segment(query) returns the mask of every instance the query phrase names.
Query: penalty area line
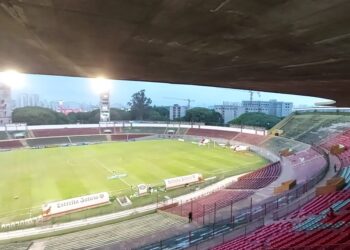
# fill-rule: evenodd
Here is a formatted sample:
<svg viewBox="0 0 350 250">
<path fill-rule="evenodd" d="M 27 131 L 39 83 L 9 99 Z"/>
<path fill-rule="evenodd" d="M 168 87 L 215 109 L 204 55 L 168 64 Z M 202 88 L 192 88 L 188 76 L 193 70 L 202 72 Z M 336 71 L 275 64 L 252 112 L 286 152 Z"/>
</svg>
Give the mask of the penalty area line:
<svg viewBox="0 0 350 250">
<path fill-rule="evenodd" d="M 107 167 L 100 161 L 94 158 L 95 161 L 103 168 L 108 172 L 112 174 L 114 173 L 112 170 Z M 123 182 L 123 183 L 129 187 L 133 186 L 131 185 L 126 181 L 121 178 L 118 179 Z"/>
</svg>

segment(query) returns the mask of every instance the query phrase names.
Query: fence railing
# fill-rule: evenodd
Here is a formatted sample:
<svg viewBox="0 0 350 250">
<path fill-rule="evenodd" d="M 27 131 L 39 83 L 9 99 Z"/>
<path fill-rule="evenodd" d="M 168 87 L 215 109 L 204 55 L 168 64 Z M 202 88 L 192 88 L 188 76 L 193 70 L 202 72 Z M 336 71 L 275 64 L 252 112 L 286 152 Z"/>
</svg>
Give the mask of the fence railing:
<svg viewBox="0 0 350 250">
<path fill-rule="evenodd" d="M 141 248 L 145 250 L 155 248 L 162 249 L 168 247 L 172 247 L 179 246 L 175 249 L 183 249 L 187 248 L 192 249 L 209 249 L 210 247 L 218 245 L 241 235 L 242 235 L 242 231 L 238 231 L 238 228 L 249 228 L 258 221 L 263 223 L 266 215 L 272 213 L 274 219 L 279 219 L 285 216 L 291 212 L 299 208 L 310 200 L 315 197 L 315 192 L 311 193 L 301 199 L 299 199 L 317 185 L 325 176 L 329 168 L 329 163 L 317 175 L 302 185 L 298 185 L 294 189 L 266 200 L 264 202 L 253 205 L 252 200 L 249 207 L 234 211 L 232 205 L 227 207 L 225 211 L 215 209 L 211 213 L 207 214 L 202 218 L 203 224 L 203 228 L 197 229 L 188 233 L 188 238 L 183 235 L 176 236 Z M 221 233 L 209 235 L 203 234 L 199 237 L 194 237 L 204 228 L 212 227 L 216 228 L 220 225 L 233 225 L 231 229 L 221 229 Z M 256 225 L 256 227 L 252 226 L 252 228 L 258 228 Z M 246 234 L 247 230 L 244 231 Z"/>
<path fill-rule="evenodd" d="M 223 219 L 228 219 L 233 217 L 237 218 L 241 218 L 244 216 L 248 216 L 251 220 L 259 218 L 277 210 L 280 211 L 281 216 L 283 213 L 286 215 L 289 208 L 289 212 L 293 208 L 292 203 L 302 197 L 306 193 L 313 189 L 319 181 L 323 179 L 326 174 L 328 170 L 328 164 L 322 171 L 315 176 L 304 184 L 298 185 L 293 189 L 287 192 L 272 197 L 260 203 L 253 204 L 254 200 L 252 198 L 248 207 L 238 210 L 234 211 L 231 203 L 231 207 L 226 207 L 226 210 L 222 211 L 218 211 L 215 207 L 221 207 L 219 206 L 214 206 L 214 211 L 211 211 L 211 213 L 205 215 L 204 224 L 213 223 L 217 222 Z M 304 199 L 311 199 L 314 194 L 310 194 L 308 198 Z M 302 201 L 298 201 L 300 207 Z M 293 205 L 297 207 L 299 205 Z M 276 214 L 276 218 L 279 216 Z"/>
<path fill-rule="evenodd" d="M 245 223 L 244 224 L 238 221 L 222 221 L 219 223 L 209 225 L 204 227 L 200 229 L 195 230 L 167 239 L 136 249 L 146 250 L 151 249 L 185 249 L 208 249 L 217 245 L 224 243 L 242 235 L 245 235 L 263 226 L 264 224 L 264 218 L 259 219 L 255 220 Z M 212 241 L 207 241 L 210 239 Z"/>
<path fill-rule="evenodd" d="M 285 217 L 289 214 L 297 210 L 298 210 L 308 202 L 314 198 L 317 195 L 313 192 L 291 203 L 287 206 L 282 207 L 279 209 L 273 212 L 273 220 L 278 220 Z"/>
</svg>

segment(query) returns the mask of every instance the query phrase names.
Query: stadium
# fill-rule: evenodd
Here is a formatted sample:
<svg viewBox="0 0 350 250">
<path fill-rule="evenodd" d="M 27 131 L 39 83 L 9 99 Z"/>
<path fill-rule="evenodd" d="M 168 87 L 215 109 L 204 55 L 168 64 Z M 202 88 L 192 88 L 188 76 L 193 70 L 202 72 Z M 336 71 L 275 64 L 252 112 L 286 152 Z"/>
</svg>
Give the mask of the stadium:
<svg viewBox="0 0 350 250">
<path fill-rule="evenodd" d="M 317 110 L 295 113 L 286 118 L 269 131 L 249 127 L 226 128 L 194 124 L 110 123 L 108 127 L 97 125 L 81 125 L 27 126 L 20 124 L 8 126 L 6 131 L 2 131 L 1 151 L 2 173 L 2 186 L 1 199 L 7 202 L 1 208 L 2 219 L 1 230 L 13 238 L 19 230 L 27 230 L 34 226 L 61 225 L 68 223 L 78 223 L 79 231 L 45 240 L 48 250 L 69 239 L 66 248 L 104 246 L 150 249 L 175 249 L 194 246 L 198 248 L 213 246 L 221 241 L 229 242 L 225 244 L 243 244 L 242 240 L 228 241 L 241 231 L 259 229 L 267 239 L 270 228 L 284 228 L 281 234 L 292 233 L 295 227 L 315 232 L 309 234 L 297 229 L 292 237 L 282 245 L 293 244 L 293 237 L 312 237 L 324 227 L 327 233 L 346 232 L 348 220 L 347 209 L 347 191 L 336 191 L 348 188 L 347 153 L 347 133 L 350 117 L 347 113 L 329 109 L 327 113 Z M 106 203 L 86 210 L 66 211 L 61 214 L 44 214 L 41 204 L 62 201 L 108 191 L 109 199 Z M 173 189 L 166 186 L 165 179 L 196 174 L 200 174 L 200 179 Z M 130 227 L 131 233 L 125 227 L 125 234 L 110 235 L 107 231 L 129 224 L 144 227 L 139 233 L 135 233 L 136 228 Z M 328 209 L 331 205 L 338 214 L 334 220 L 335 228 L 325 221 Z M 101 219 L 96 229 L 80 229 L 92 227 L 85 220 L 96 220 Z M 191 210 L 196 225 L 187 226 L 187 216 Z M 50 227 L 33 238 L 53 235 Z M 147 221 L 152 220 L 165 222 L 148 229 Z M 21 237 L 24 243 L 11 243 L 16 247 L 27 247 L 30 242 Z M 275 223 L 262 227 L 268 214 Z M 344 145 L 335 155 L 330 153 L 336 145 Z M 253 250 L 265 241 L 253 245 L 243 240 Z M 17 133 L 25 134 L 25 138 L 13 139 Z M 320 196 L 330 202 L 319 205 Z M 338 174 L 334 173 L 333 166 L 342 167 Z M 304 222 L 294 222 L 290 218 L 303 218 Z M 144 193 L 139 189 L 139 185 L 148 186 Z M 114 132 L 105 134 L 106 129 Z M 317 209 L 309 211 L 315 205 Z M 134 157 L 128 158 L 131 153 Z"/>
<path fill-rule="evenodd" d="M 10 86 L 0 84 L 0 134 L 0 249 L 138 249 L 143 250 L 174 249 L 350 249 L 350 131 L 349 86 L 349 2 L 321 0 L 317 6 L 311 1 L 269 1 L 269 5 L 254 1 L 190 1 L 186 3 L 163 1 L 131 2 L 115 1 L 36 1 L 0 0 L 0 27 L 4 36 L 0 38 L 0 71 L 13 66 L 28 74 L 57 75 L 94 78 L 99 87 L 98 122 L 42 125 L 13 122 L 10 116 Z M 111 79 L 179 83 L 315 96 L 329 99 L 315 107 L 294 110 L 271 128 L 242 125 L 222 126 L 193 121 L 154 121 L 111 119 L 110 91 L 103 78 L 96 76 L 102 72 Z"/>
</svg>

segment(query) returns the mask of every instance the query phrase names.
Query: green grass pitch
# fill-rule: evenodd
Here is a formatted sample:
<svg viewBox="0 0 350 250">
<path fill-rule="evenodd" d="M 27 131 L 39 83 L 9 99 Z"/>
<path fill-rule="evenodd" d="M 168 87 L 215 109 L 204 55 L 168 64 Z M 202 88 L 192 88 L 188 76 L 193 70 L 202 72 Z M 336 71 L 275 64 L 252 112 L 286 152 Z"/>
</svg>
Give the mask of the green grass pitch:
<svg viewBox="0 0 350 250">
<path fill-rule="evenodd" d="M 10 213 L 21 212 L 33 207 L 39 208 L 44 202 L 55 201 L 87 194 L 104 191 L 114 192 L 119 190 L 126 189 L 141 183 L 159 185 L 163 183 L 163 179 L 195 173 L 202 173 L 205 178 L 217 175 L 224 172 L 230 172 L 231 175 L 244 173 L 259 168 L 268 162 L 259 156 L 249 152 L 240 153 L 219 147 L 207 146 L 200 147 L 189 142 L 182 142 L 171 140 L 158 140 L 154 141 L 122 142 L 83 146 L 17 150 L 0 153 L 0 219 Z M 114 171 L 121 173 L 127 173 L 127 177 L 119 179 L 108 180 Z"/>
</svg>

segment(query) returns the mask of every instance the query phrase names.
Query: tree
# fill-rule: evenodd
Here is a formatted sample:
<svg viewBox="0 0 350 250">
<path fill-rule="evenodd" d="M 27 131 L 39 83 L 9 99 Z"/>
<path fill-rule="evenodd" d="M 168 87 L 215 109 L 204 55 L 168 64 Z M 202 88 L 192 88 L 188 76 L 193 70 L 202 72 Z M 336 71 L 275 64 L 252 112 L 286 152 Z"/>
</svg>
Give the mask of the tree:
<svg viewBox="0 0 350 250">
<path fill-rule="evenodd" d="M 123 110 L 115 108 L 111 108 L 110 110 L 110 114 L 111 118 L 110 116 L 111 121 L 115 121 L 130 120 L 131 118 L 130 112 Z"/>
<path fill-rule="evenodd" d="M 251 113 L 247 113 L 243 114 L 237 118 L 229 122 L 229 124 L 241 125 L 250 126 L 265 127 L 263 128 L 269 129 L 276 125 L 280 120 L 281 122 L 281 118 L 272 115 L 268 115 L 264 113 L 253 112 Z"/>
<path fill-rule="evenodd" d="M 145 90 L 140 90 L 140 91 L 133 94 L 130 102 L 128 102 L 129 107 L 130 105 L 131 114 L 131 118 L 134 119 L 139 120 L 143 120 L 147 112 L 149 111 L 152 100 L 145 95 Z"/>
<path fill-rule="evenodd" d="M 18 123 L 26 123 L 29 125 L 40 125 L 61 124 L 65 124 L 69 123 L 69 119 L 63 114 L 57 112 L 47 108 L 37 107 L 25 107 L 23 108 L 18 108 L 13 111 L 12 118 L 13 122 Z"/>
<path fill-rule="evenodd" d="M 154 121 L 168 121 L 169 119 L 169 109 L 165 107 L 159 107 L 153 106 L 148 109 L 148 111 L 145 116 L 145 120 Z"/>
<path fill-rule="evenodd" d="M 97 109 L 89 112 L 85 112 L 69 113 L 67 116 L 67 117 L 70 123 L 78 123 L 85 124 L 94 123 L 98 123 L 99 121 L 99 110 Z"/>
<path fill-rule="evenodd" d="M 160 106 L 156 107 L 158 106 L 153 106 L 152 109 L 158 112 L 161 116 L 162 117 L 161 120 L 169 120 L 169 107 Z"/>
<path fill-rule="evenodd" d="M 199 108 L 194 108 L 187 110 L 185 117 L 180 120 L 191 122 L 202 122 L 206 124 L 207 125 L 221 125 L 225 122 L 224 121 L 220 113 L 219 113 L 214 110 L 205 108 L 201 108 L 197 107 Z"/>
<path fill-rule="evenodd" d="M 85 124 L 90 123 L 94 124 L 99 123 L 100 119 L 100 111 L 101 110 L 97 109 L 89 112 L 85 112 L 69 113 L 67 116 L 69 123 L 80 123 Z M 130 113 L 126 111 L 119 109 L 115 108 L 111 108 L 110 111 L 110 117 L 111 121 L 131 120 L 130 119 Z"/>
</svg>

